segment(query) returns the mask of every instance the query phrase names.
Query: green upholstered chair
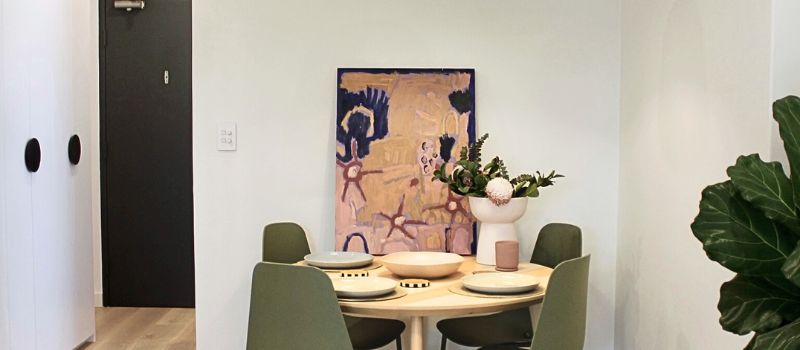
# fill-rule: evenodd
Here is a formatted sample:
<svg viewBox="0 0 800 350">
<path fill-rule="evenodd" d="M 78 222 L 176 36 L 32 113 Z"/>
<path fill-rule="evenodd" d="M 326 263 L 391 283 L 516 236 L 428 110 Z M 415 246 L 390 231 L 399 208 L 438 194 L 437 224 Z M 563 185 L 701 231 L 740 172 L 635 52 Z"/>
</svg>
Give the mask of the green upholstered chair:
<svg viewBox="0 0 800 350">
<path fill-rule="evenodd" d="M 589 255 L 563 262 L 556 267 L 550 277 L 539 320 L 531 344 L 523 346 L 532 350 L 582 350 L 584 345 L 586 324 L 587 300 L 590 257 Z M 495 350 L 518 349 L 524 348 L 513 344 L 501 344 L 480 348 L 484 350 Z"/>
<path fill-rule="evenodd" d="M 256 265 L 253 272 L 247 342 L 247 350 L 269 350 L 326 349 L 347 350 L 352 349 L 345 322 L 336 298 L 331 281 L 325 273 L 315 268 L 282 264 L 262 262 Z"/>
<path fill-rule="evenodd" d="M 305 232 L 298 224 L 287 222 L 282 223 L 273 223 L 265 226 L 263 236 L 263 261 L 291 264 L 301 261 L 310 251 Z M 375 349 L 386 345 L 394 341 L 398 350 L 402 350 L 401 335 L 405 328 L 403 321 L 396 320 L 373 318 L 361 318 L 344 315 L 345 323 L 354 349 Z"/>
<path fill-rule="evenodd" d="M 528 308 L 524 308 L 483 316 L 457 318 L 442 320 L 436 324 L 442 335 L 441 349 L 445 350 L 448 339 L 458 344 L 474 347 L 505 343 L 528 343 L 533 335 L 530 312 Z M 564 261 L 580 257 L 582 253 L 582 236 L 580 228 L 574 225 L 562 223 L 551 223 L 544 226 L 539 233 L 530 262 L 552 268 Z M 474 332 L 478 328 L 482 332 Z"/>
<path fill-rule="evenodd" d="M 574 225 L 563 223 L 551 223 L 546 225 L 541 229 L 534 248 L 530 262 L 552 268 L 554 268 L 562 262 L 568 260 L 577 258 L 582 255 L 582 236 L 581 229 Z"/>
<path fill-rule="evenodd" d="M 308 242 L 304 231 L 298 224 L 289 222 L 281 222 L 266 225 L 263 231 L 263 238 L 262 243 L 263 247 L 262 260 L 272 262 L 289 264 L 293 264 L 303 260 L 305 256 L 310 253 Z"/>
</svg>

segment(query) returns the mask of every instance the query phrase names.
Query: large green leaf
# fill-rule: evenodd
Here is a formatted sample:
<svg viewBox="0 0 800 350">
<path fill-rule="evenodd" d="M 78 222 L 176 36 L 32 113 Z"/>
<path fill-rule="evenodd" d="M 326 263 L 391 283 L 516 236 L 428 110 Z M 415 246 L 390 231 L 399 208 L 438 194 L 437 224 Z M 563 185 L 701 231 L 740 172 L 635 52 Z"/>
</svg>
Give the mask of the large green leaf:
<svg viewBox="0 0 800 350">
<path fill-rule="evenodd" d="M 753 345 L 752 350 L 796 350 L 800 349 L 800 319 L 772 331 L 757 335 Z"/>
<path fill-rule="evenodd" d="M 769 218 L 780 222 L 796 233 L 800 234 L 800 224 L 795 209 L 792 184 L 779 162 L 763 162 L 757 153 L 746 156 L 740 156 L 735 165 L 728 168 L 727 172 L 740 195 L 757 207 Z"/>
<path fill-rule="evenodd" d="M 778 122 L 780 135 L 784 143 L 784 147 L 789 161 L 791 173 L 790 175 L 793 186 L 793 192 L 795 200 L 795 208 L 800 210 L 800 98 L 793 96 L 789 96 L 773 102 L 773 117 Z"/>
<path fill-rule="evenodd" d="M 769 331 L 800 316 L 800 289 L 780 278 L 768 279 L 758 277 L 751 277 L 738 275 L 730 281 L 723 284 L 720 291 L 720 300 L 717 307 L 721 313 L 720 323 L 725 330 L 742 335 L 755 331 L 760 333 Z"/>
<path fill-rule="evenodd" d="M 691 226 L 695 236 L 703 243 L 703 247 L 710 259 L 718 262 L 725 267 L 735 272 L 748 275 L 784 277 L 780 270 L 787 257 L 793 250 L 798 239 L 784 227 L 768 219 L 763 213 L 739 196 L 731 182 L 727 181 L 706 187 L 703 192 L 700 204 L 700 212 Z"/>
<path fill-rule="evenodd" d="M 785 276 L 796 285 L 800 287 L 800 243 L 799 241 L 793 252 L 789 256 L 785 262 L 782 267 L 782 271 Z"/>
</svg>

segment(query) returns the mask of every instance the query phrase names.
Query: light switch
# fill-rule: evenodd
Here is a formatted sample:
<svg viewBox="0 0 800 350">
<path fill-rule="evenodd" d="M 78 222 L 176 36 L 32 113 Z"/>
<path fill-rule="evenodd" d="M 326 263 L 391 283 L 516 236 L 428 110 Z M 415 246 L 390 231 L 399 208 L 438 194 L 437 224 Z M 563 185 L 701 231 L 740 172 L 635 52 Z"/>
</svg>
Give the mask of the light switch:
<svg viewBox="0 0 800 350">
<path fill-rule="evenodd" d="M 223 122 L 218 122 L 218 130 L 216 138 L 217 148 L 218 151 L 235 151 L 237 142 L 236 131 L 236 123 L 229 121 L 225 121 Z"/>
</svg>

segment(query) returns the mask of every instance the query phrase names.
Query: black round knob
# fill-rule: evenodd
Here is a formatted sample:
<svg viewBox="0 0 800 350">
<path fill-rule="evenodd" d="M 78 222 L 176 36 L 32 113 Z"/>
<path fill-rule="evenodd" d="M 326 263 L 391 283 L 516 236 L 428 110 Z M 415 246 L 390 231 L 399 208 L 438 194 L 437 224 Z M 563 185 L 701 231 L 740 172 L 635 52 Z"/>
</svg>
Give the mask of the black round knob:
<svg viewBox="0 0 800 350">
<path fill-rule="evenodd" d="M 79 163 L 81 156 L 81 144 L 80 139 L 78 135 L 74 135 L 70 137 L 68 144 L 68 157 L 71 164 L 76 165 Z"/>
<path fill-rule="evenodd" d="M 40 166 L 41 158 L 41 150 L 39 142 L 36 138 L 32 138 L 27 142 L 25 150 L 25 161 L 26 167 L 29 172 L 37 172 Z"/>
</svg>

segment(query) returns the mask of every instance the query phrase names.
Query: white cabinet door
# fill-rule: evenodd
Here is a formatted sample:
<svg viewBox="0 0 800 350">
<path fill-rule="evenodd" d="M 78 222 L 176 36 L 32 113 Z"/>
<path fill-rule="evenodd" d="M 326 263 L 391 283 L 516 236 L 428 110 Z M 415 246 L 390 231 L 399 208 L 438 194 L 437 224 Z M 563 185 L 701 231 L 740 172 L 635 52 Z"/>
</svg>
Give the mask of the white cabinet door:
<svg viewBox="0 0 800 350">
<path fill-rule="evenodd" d="M 78 339 L 84 341 L 95 333 L 94 302 L 93 256 L 91 183 L 90 128 L 91 101 L 96 101 L 92 94 L 97 92 L 92 87 L 98 79 L 98 67 L 93 63 L 97 61 L 97 42 L 92 39 L 92 26 L 97 26 L 97 22 L 91 20 L 91 13 L 97 10 L 97 4 L 90 1 L 65 1 L 70 5 L 69 26 L 69 36 L 72 40 L 69 48 L 70 66 L 68 79 L 71 83 L 67 90 L 71 92 L 71 123 L 61 136 L 64 159 L 68 159 L 66 154 L 69 138 L 73 135 L 77 135 L 81 143 L 81 156 L 78 165 L 68 164 L 67 184 L 70 213 L 71 235 L 75 252 L 73 264 L 75 278 L 72 282 L 74 311 L 72 324 Z"/>
<path fill-rule="evenodd" d="M 75 118 L 87 118 L 89 98 L 87 94 L 90 76 L 85 68 L 91 62 L 86 58 L 88 35 L 88 7 L 81 1 L 26 0 L 35 6 L 36 15 L 29 19 L 32 45 L 30 85 L 34 103 L 31 104 L 31 134 L 40 135 L 43 153 L 41 170 L 33 176 L 32 193 L 35 276 L 35 309 L 37 349 L 71 349 L 89 338 L 93 332 L 91 244 L 91 230 L 77 232 L 78 218 L 83 224 L 90 204 L 76 202 L 78 195 L 73 187 L 81 178 L 88 179 L 85 163 L 75 167 L 68 161 L 67 150 L 69 136 L 74 132 Z"/>
<path fill-rule="evenodd" d="M 70 135 L 79 134 L 84 141 L 84 153 L 88 154 L 88 122 L 93 64 L 91 41 L 91 1 L 0 0 L 0 144 L 0 273 L 0 349 L 24 350 L 31 349 L 71 349 L 93 335 L 94 329 L 89 169 L 88 155 L 77 167 L 70 164 L 67 155 L 67 146 Z M 41 144 L 42 161 L 38 172 L 31 174 L 25 169 L 24 152 L 26 142 L 34 136 Z"/>
<path fill-rule="evenodd" d="M 59 39 L 52 29 L 60 27 L 58 16 L 52 12 L 68 1 L 55 1 L 48 5 L 39 0 L 27 1 L 38 8 L 35 16 L 29 18 L 32 50 L 30 60 L 32 69 L 29 73 L 32 102 L 30 107 L 31 115 L 31 134 L 40 140 L 42 151 L 41 168 L 33 175 L 32 193 L 35 276 L 35 309 L 37 349 L 70 349 L 69 334 L 64 317 L 71 309 L 68 296 L 74 292 L 65 288 L 73 277 L 71 273 L 63 273 L 69 268 L 73 247 L 67 233 L 68 221 L 65 170 L 63 146 L 59 144 L 58 137 L 64 127 L 64 109 L 66 102 L 62 94 L 65 82 L 58 70 L 61 59 L 62 46 L 70 43 Z"/>
<path fill-rule="evenodd" d="M 2 79 L 0 79 L 0 133 L 2 137 L 4 161 L 0 169 L 3 174 L 3 194 L 0 207 L 3 211 L 2 249 L 0 253 L 3 263 L 3 275 L 0 280 L 5 285 L 6 301 L 6 313 L 4 319 L 7 339 L 3 340 L 3 345 L 8 344 L 8 349 L 34 349 L 36 340 L 34 311 L 34 256 L 33 249 L 31 191 L 32 175 L 25 169 L 24 154 L 25 145 L 30 136 L 30 114 L 31 96 L 29 88 L 30 48 L 28 29 L 33 7 L 25 1 L 2 0 L 2 28 L 0 32 L 2 47 Z"/>
</svg>

